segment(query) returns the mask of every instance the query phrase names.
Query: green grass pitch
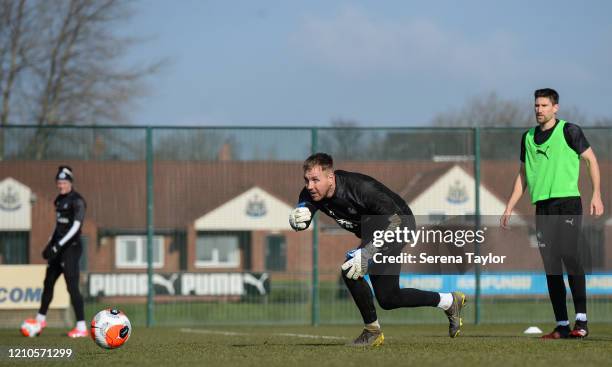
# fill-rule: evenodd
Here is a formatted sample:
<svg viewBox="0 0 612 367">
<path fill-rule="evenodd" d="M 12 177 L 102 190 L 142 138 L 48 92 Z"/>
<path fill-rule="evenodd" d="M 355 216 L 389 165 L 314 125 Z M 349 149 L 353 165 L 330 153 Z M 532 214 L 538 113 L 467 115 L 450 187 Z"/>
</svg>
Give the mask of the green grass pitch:
<svg viewBox="0 0 612 367">
<path fill-rule="evenodd" d="M 544 340 L 522 334 L 527 325 L 518 324 L 474 325 L 466 324 L 460 337 L 452 339 L 447 336 L 447 326 L 443 324 L 388 326 L 383 327 L 386 339 L 382 347 L 371 349 L 348 347 L 343 345 L 360 332 L 360 326 L 273 326 L 223 327 L 219 326 L 184 328 L 156 327 L 152 328 L 136 327 L 130 339 L 121 349 L 104 351 L 88 338 L 72 340 L 64 336 L 65 329 L 48 329 L 38 338 L 23 338 L 16 329 L 0 329 L 0 347 L 72 347 L 76 356 L 71 362 L 42 360 L 11 361 L 2 355 L 0 365 L 19 365 L 34 364 L 38 366 L 63 364 L 95 366 L 126 365 L 147 366 L 263 366 L 270 367 L 325 366 L 358 367 L 403 366 L 507 366 L 608 366 L 612 360 L 612 325 L 593 323 L 590 337 L 583 340 Z M 553 324 L 539 324 L 544 331 L 552 330 Z"/>
</svg>

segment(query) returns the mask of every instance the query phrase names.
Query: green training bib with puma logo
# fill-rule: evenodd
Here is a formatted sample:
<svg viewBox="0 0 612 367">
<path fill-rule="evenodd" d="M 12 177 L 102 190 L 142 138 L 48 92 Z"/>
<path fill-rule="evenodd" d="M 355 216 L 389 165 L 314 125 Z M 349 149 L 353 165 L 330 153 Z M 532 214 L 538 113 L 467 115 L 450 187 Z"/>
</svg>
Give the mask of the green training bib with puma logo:
<svg viewBox="0 0 612 367">
<path fill-rule="evenodd" d="M 566 121 L 560 119 L 549 138 L 541 145 L 536 144 L 534 140 L 536 126 L 530 129 L 525 137 L 525 164 L 527 184 L 531 198 L 531 203 L 552 198 L 556 198 L 580 196 L 578 185 L 580 157 L 566 142 L 563 131 Z"/>
</svg>

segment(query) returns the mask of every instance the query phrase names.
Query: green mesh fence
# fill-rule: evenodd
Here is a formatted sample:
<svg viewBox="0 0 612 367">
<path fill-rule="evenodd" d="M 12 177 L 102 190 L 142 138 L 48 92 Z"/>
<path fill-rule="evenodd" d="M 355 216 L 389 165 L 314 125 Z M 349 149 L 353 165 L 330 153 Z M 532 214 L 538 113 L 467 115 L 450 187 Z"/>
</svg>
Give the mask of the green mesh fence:
<svg viewBox="0 0 612 367">
<path fill-rule="evenodd" d="M 505 203 L 509 195 L 519 168 L 521 138 L 526 129 L 504 128 L 480 129 L 481 151 L 481 171 L 483 190 L 489 190 Z M 509 296 L 483 297 L 480 307 L 481 321 L 485 323 L 514 322 L 549 322 L 553 320 L 552 308 L 547 294 L 536 296 Z M 599 266 L 593 268 L 594 273 L 610 273 L 611 242 L 609 228 L 609 213 L 596 220 L 589 216 L 588 206 L 592 195 L 591 183 L 588 174 L 588 168 L 583 161 L 581 165 L 580 188 L 584 210 L 583 227 L 582 235 L 594 248 L 602 252 L 593 256 L 602 260 Z M 609 212 L 610 204 L 610 191 L 612 180 L 612 157 L 609 143 L 612 136 L 612 128 L 582 128 L 586 137 L 597 155 L 601 172 L 601 186 L 605 209 Z M 589 321 L 608 322 L 612 321 L 612 305 L 610 295 L 592 294 L 587 289 Z M 526 192 L 515 208 L 515 216 L 534 214 L 535 210 L 529 201 L 529 194 Z M 567 307 L 570 319 L 574 317 L 574 308 L 571 299 L 571 293 L 568 287 L 567 298 Z M 487 202 L 482 202 L 482 207 L 486 206 Z M 483 211 L 483 215 L 491 214 Z M 499 187 L 504 189 L 495 191 Z"/>
<path fill-rule="evenodd" d="M 31 207 L 29 228 L 12 229 L 6 224 L 0 230 L 0 258 L 2 264 L 43 264 L 40 254 L 53 227 L 53 199 L 57 195 L 53 178 L 58 164 L 69 164 L 76 173 L 75 189 L 84 196 L 89 206 L 83 231 L 82 291 L 86 298 L 86 317 L 92 316 L 98 309 L 112 305 L 124 309 L 136 325 L 147 324 L 147 209 L 151 210 L 153 231 L 151 246 L 154 297 L 149 321 L 157 325 L 360 323 L 360 316 L 338 273 L 346 252 L 360 243 L 353 235 L 340 229 L 334 222 L 319 215 L 317 229 L 294 233 L 287 224 L 288 211 L 296 204 L 303 183 L 301 163 L 310 153 L 321 150 L 334 156 L 336 168 L 371 175 L 405 198 L 417 216 L 440 217 L 451 194 L 472 200 L 479 189 L 481 215 L 499 216 L 518 170 L 519 143 L 523 129 L 351 128 L 149 128 L 151 146 L 147 146 L 147 127 L 38 127 L 8 126 L 1 132 L 0 192 L 6 200 L 7 178 L 17 181 L 32 193 L 26 200 Z M 478 315 L 480 322 L 532 322 L 553 320 L 548 295 L 481 295 Z M 599 157 L 602 175 L 602 187 L 606 208 L 612 208 L 609 197 L 612 167 L 611 129 L 586 129 L 585 134 Z M 440 310 L 433 308 L 379 311 L 383 323 L 439 323 L 446 322 Z M 612 265 L 609 216 L 585 226 L 585 234 L 599 243 L 605 270 Z M 599 321 L 612 321 L 610 295 L 594 295 L 589 298 L 589 318 Z M 582 167 L 581 185 L 585 207 L 591 197 L 586 167 Z M 475 303 L 471 302 L 466 313 L 467 322 L 475 322 Z M 524 198 L 517 210 L 525 212 L 534 210 Z M 147 183 L 152 184 L 152 201 L 147 202 Z M 153 164 L 147 173 L 147 158 Z M 475 214 L 474 206 L 464 214 Z"/>
</svg>

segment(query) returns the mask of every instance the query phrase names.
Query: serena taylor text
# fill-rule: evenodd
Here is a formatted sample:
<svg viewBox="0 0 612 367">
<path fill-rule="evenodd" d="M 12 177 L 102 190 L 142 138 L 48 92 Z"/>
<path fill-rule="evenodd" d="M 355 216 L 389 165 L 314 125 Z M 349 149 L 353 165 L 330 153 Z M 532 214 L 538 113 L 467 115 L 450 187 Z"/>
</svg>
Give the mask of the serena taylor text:
<svg viewBox="0 0 612 367">
<path fill-rule="evenodd" d="M 373 257 L 373 261 L 378 264 L 451 264 L 455 263 L 458 264 L 467 263 L 484 265 L 491 264 L 503 264 L 506 258 L 506 255 L 494 255 L 490 253 L 483 255 L 476 255 L 475 253 L 467 252 L 463 256 L 457 255 L 429 255 L 426 253 L 420 253 L 419 255 L 402 253 L 402 254 L 393 256 L 385 255 L 381 253 L 376 253 Z"/>
</svg>

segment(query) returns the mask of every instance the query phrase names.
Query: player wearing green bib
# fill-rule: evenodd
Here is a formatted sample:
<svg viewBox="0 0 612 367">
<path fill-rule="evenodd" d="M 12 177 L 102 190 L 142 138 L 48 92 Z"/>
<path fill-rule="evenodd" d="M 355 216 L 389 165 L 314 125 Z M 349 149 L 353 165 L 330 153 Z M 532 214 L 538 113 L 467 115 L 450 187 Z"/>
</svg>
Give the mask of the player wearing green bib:
<svg viewBox="0 0 612 367">
<path fill-rule="evenodd" d="M 591 215 L 600 216 L 603 212 L 603 204 L 601 199 L 599 166 L 595 155 L 579 126 L 556 118 L 559 107 L 559 97 L 556 91 L 548 89 L 535 90 L 535 113 L 538 126 L 532 128 L 523 134 L 521 141 L 521 164 L 512 192 L 500 221 L 502 227 L 507 228 L 512 211 L 527 187 L 532 201 L 536 208 L 536 227 L 538 244 L 545 268 L 549 294 L 557 323 L 556 329 L 542 337 L 546 339 L 581 338 L 588 336 L 586 309 L 586 285 L 584 268 L 580 258 L 579 243 L 582 213 L 582 205 L 578 185 L 580 162 L 581 158 L 586 161 L 593 188 L 593 194 L 589 208 Z M 570 329 L 566 304 L 566 290 L 563 278 L 563 265 L 566 269 L 576 314 L 574 329 Z"/>
<path fill-rule="evenodd" d="M 521 161 L 525 162 L 526 176 L 532 203 L 535 204 L 540 201 L 552 198 L 579 197 L 580 193 L 578 189 L 579 165 L 579 154 L 567 142 L 564 135 L 564 131 L 568 122 L 559 119 L 551 129 L 550 137 L 540 145 L 535 142 L 536 129 L 541 129 L 537 127 L 531 128 L 524 136 L 522 142 L 525 153 Z M 579 129 L 575 124 L 570 128 Z M 581 146 L 589 146 L 586 141 Z"/>
</svg>

